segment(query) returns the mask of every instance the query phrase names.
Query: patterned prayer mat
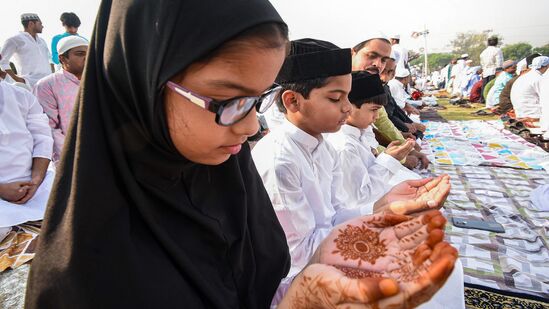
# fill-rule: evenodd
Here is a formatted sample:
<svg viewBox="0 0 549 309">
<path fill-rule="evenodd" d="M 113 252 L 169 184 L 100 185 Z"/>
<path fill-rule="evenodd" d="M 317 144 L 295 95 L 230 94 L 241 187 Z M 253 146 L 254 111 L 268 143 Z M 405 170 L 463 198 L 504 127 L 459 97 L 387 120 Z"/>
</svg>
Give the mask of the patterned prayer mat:
<svg viewBox="0 0 549 309">
<path fill-rule="evenodd" d="M 0 242 L 0 273 L 10 268 L 14 269 L 30 261 L 34 257 L 37 239 L 40 231 L 41 221 L 36 221 L 34 222 L 29 222 L 12 227 L 5 237 Z"/>
<path fill-rule="evenodd" d="M 516 293 L 527 294 L 549 299 L 549 248 L 548 244 L 549 228 L 549 211 L 538 211 L 530 205 L 530 192 L 539 185 L 549 183 L 549 173 L 538 170 L 524 170 L 478 166 L 434 165 L 428 174 L 437 175 L 445 173 L 451 176 L 452 189 L 443 210 L 449 221 L 446 228 L 447 240 L 459 250 L 464 269 L 464 279 L 466 283 Z M 450 219 L 454 217 L 496 221 L 505 227 L 505 233 L 496 233 L 480 230 L 459 228 L 452 225 Z M 522 308 L 520 307 L 482 307 L 486 308 Z"/>
<path fill-rule="evenodd" d="M 540 309 L 549 308 L 549 300 L 523 294 L 511 293 L 474 285 L 465 285 L 465 303 L 467 309 L 484 309 L 488 308 L 495 309 Z"/>
<path fill-rule="evenodd" d="M 470 121 L 453 121 L 445 122 L 423 121 L 427 127 L 422 145 L 422 150 L 435 165 L 461 165 L 509 167 L 521 169 L 544 169 L 549 170 L 549 154 L 542 149 L 526 141 L 522 138 L 504 129 L 500 120 L 490 121 L 474 120 Z"/>
</svg>

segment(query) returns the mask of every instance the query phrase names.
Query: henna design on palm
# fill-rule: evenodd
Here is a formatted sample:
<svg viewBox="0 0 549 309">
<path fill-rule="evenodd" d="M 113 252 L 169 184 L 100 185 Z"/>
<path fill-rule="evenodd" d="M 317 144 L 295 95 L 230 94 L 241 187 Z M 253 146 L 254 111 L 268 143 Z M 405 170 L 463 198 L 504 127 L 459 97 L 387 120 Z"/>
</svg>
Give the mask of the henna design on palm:
<svg viewBox="0 0 549 309">
<path fill-rule="evenodd" d="M 364 225 L 358 226 L 347 225 L 344 230 L 339 229 L 339 234 L 334 241 L 336 245 L 337 250 L 332 251 L 333 255 L 338 253 L 346 260 L 358 260 L 358 267 L 361 266 L 362 261 L 366 261 L 374 265 L 378 259 L 386 255 L 387 249 L 385 244 L 386 240 L 380 240 L 379 233 L 375 232 Z"/>
</svg>

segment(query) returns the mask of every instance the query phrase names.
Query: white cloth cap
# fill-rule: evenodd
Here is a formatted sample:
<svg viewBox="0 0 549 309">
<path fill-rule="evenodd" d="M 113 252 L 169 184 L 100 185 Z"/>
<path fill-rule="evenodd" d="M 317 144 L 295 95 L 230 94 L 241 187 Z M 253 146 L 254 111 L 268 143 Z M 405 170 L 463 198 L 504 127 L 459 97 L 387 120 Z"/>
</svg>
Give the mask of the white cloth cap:
<svg viewBox="0 0 549 309">
<path fill-rule="evenodd" d="M 517 69 L 516 74 L 519 75 L 521 71 L 522 71 L 526 68 L 527 64 L 526 59 L 524 58 L 518 62 L 517 65 Z"/>
<path fill-rule="evenodd" d="M 463 58 L 461 59 L 466 58 L 467 58 L 470 56 L 466 53 L 464 54 L 462 54 L 460 58 Z"/>
<path fill-rule="evenodd" d="M 532 65 L 531 63 L 530 68 L 535 69 L 539 69 L 545 66 L 548 66 L 549 64 L 549 57 L 545 56 L 538 56 L 532 60 Z"/>
<path fill-rule="evenodd" d="M 370 30 L 372 31 L 367 31 L 365 36 L 364 37 L 363 42 L 368 41 L 374 39 L 381 39 L 386 41 L 390 43 L 389 38 L 382 32 L 378 30 Z"/>
<path fill-rule="evenodd" d="M 57 45 L 57 51 L 59 55 L 61 55 L 73 48 L 81 46 L 88 46 L 89 43 L 88 40 L 77 35 L 70 35 L 59 40 L 58 44 Z"/>
<path fill-rule="evenodd" d="M 407 69 L 401 66 L 397 66 L 395 73 L 395 77 L 402 78 L 404 78 L 410 75 L 410 71 Z"/>
<path fill-rule="evenodd" d="M 399 39 L 400 39 L 400 35 L 399 34 L 395 34 L 390 37 L 390 38 Z"/>
</svg>

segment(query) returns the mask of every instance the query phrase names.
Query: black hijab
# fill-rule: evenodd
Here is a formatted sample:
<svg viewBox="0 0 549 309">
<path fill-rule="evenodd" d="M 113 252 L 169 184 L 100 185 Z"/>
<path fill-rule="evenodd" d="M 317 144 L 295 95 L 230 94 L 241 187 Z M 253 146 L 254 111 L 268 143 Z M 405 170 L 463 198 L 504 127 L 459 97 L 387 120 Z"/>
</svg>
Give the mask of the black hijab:
<svg viewBox="0 0 549 309">
<path fill-rule="evenodd" d="M 189 162 L 178 153 L 170 140 L 161 99 L 162 87 L 167 80 L 242 31 L 266 22 L 284 22 L 267 0 L 196 1 L 186 0 L 104 0 L 101 4 L 92 37 L 79 97 L 65 144 L 64 154 L 51 195 L 35 258 L 30 271 L 25 308 L 267 308 L 279 283 L 289 269 L 289 254 L 285 238 L 252 160 L 248 146 L 244 145 L 240 153 L 219 166 L 206 166 Z"/>
</svg>

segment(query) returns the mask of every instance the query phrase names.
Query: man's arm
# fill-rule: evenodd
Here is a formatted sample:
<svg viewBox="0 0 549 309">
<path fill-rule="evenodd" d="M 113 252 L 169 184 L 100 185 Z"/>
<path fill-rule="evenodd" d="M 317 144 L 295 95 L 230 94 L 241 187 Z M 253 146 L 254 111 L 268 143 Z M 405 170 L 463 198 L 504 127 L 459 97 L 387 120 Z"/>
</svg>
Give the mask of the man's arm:
<svg viewBox="0 0 549 309">
<path fill-rule="evenodd" d="M 53 147 L 53 160 L 56 161 L 58 160 L 64 143 L 65 136 L 61 128 L 59 116 L 59 107 L 56 99 L 54 95 L 54 92 L 50 85 L 44 81 L 40 81 L 33 89 L 33 93 L 42 107 L 44 112 L 49 119 L 49 125 L 51 128 L 54 142 Z"/>
<path fill-rule="evenodd" d="M 25 80 L 17 75 L 12 70 L 10 64 L 10 60 L 17 50 L 17 45 L 16 41 L 12 37 L 6 41 L 0 53 L 1 57 L 0 64 L 0 69 L 9 75 L 14 81 L 18 82 L 25 83 Z"/>
</svg>

